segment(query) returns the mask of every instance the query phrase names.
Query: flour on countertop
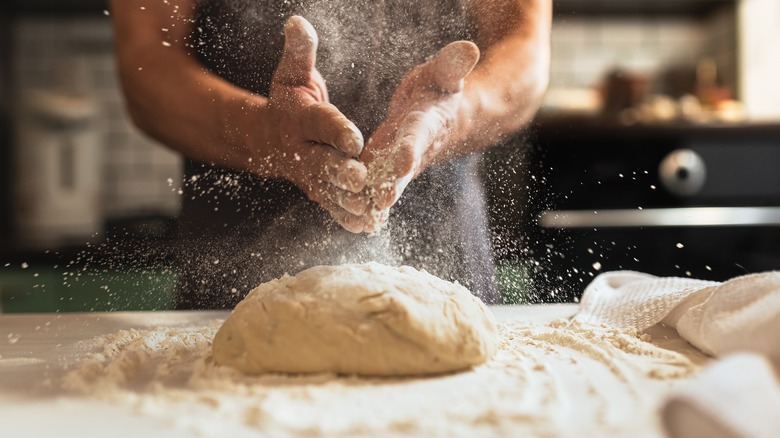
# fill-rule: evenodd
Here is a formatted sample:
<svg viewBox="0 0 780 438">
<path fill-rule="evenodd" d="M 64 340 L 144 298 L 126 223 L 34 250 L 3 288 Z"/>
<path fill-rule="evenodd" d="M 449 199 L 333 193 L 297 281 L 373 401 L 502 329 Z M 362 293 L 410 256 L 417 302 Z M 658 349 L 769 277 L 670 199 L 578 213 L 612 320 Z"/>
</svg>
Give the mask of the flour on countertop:
<svg viewBox="0 0 780 438">
<path fill-rule="evenodd" d="M 125 330 L 89 341 L 94 350 L 59 382 L 64 389 L 131 407 L 140 414 L 154 417 L 173 427 L 184 427 L 201 436 L 224 436 L 226 430 L 263 433 L 271 436 L 376 435 L 472 436 L 523 435 L 559 437 L 590 436 L 663 436 L 655 411 L 670 388 L 700 367 L 681 354 L 652 345 L 646 335 L 563 320 L 546 323 L 499 323 L 500 349 L 490 362 L 466 372 L 423 378 L 363 378 L 323 374 L 306 376 L 270 375 L 251 377 L 215 364 L 211 357 L 211 341 L 222 321 L 197 326 L 163 327 L 141 330 Z"/>
</svg>

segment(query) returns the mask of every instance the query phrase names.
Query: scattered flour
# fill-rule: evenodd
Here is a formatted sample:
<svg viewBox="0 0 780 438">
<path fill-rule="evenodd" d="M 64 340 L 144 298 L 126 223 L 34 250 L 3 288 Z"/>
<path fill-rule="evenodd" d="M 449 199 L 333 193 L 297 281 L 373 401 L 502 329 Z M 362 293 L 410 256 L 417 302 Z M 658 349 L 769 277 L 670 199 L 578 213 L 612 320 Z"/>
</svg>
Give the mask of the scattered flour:
<svg viewBox="0 0 780 438">
<path fill-rule="evenodd" d="M 3 358 L 0 355 L 0 367 L 7 366 L 37 365 L 38 364 L 44 363 L 44 361 L 40 359 L 36 358 L 27 357 L 11 358 Z"/>
<path fill-rule="evenodd" d="M 612 436 L 662 437 L 656 412 L 665 393 L 699 367 L 684 355 L 652 345 L 646 335 L 562 320 L 545 323 L 499 323 L 500 350 L 488 363 L 465 372 L 425 378 L 363 378 L 325 374 L 304 376 L 270 375 L 251 377 L 215 364 L 211 356 L 211 342 L 222 321 L 196 326 L 123 331 L 89 341 L 94 350 L 59 382 L 64 389 L 133 408 L 139 414 L 155 418 L 172 427 L 185 428 L 200 436 L 224 436 L 227 430 L 243 431 L 248 435 L 261 430 L 267 436 L 395 435 L 452 436 L 547 436 L 551 437 Z"/>
</svg>

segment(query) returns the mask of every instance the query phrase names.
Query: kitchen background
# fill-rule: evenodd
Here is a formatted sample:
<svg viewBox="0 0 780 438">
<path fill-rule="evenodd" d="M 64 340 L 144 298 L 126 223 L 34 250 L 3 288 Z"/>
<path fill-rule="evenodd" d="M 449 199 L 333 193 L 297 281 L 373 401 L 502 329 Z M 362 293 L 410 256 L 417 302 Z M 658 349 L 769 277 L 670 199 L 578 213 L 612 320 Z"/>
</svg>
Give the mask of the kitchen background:
<svg viewBox="0 0 780 438">
<path fill-rule="evenodd" d="M 662 275 L 688 275 L 718 279 L 748 271 L 780 268 L 780 245 L 776 246 L 780 218 L 742 227 L 728 225 L 702 229 L 680 226 L 658 232 L 643 224 L 600 231 L 600 226 L 547 225 L 539 219 L 547 212 L 680 207 L 762 207 L 770 218 L 780 204 L 780 182 L 776 177 L 780 157 L 780 87 L 780 61 L 774 41 L 780 41 L 780 2 L 773 0 L 555 0 L 550 89 L 534 127 L 491 153 L 485 168 L 518 159 L 524 170 L 506 182 L 489 184 L 501 277 L 507 301 L 576 299 L 582 284 L 602 269 L 632 268 Z M 116 72 L 111 26 L 105 3 L 98 0 L 5 0 L 0 11 L 0 311 L 60 311 L 168 308 L 176 276 L 165 253 L 154 250 L 172 240 L 180 201 L 181 157 L 140 134 L 126 116 Z M 692 150 L 709 165 L 708 181 L 692 193 L 682 194 L 663 181 L 658 164 L 677 149 Z M 685 169 L 686 184 L 697 177 L 695 166 Z M 611 186 L 610 177 L 625 179 Z M 116 258 L 116 251 L 133 254 Z"/>
</svg>

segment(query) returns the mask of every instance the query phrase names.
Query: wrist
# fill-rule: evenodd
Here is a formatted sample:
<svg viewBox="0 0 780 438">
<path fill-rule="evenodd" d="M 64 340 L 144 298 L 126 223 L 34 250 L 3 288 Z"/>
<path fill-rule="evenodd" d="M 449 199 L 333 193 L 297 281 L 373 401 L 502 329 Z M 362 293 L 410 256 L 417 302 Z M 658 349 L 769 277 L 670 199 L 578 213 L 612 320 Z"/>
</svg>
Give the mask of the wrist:
<svg viewBox="0 0 780 438">
<path fill-rule="evenodd" d="M 227 151 L 230 156 L 231 166 L 263 176 L 270 177 L 276 176 L 270 163 L 270 157 L 273 151 L 271 146 L 275 143 L 272 138 L 272 132 L 267 99 L 261 96 L 250 94 L 242 90 L 241 95 L 228 99 L 221 113 L 223 132 L 223 137 Z"/>
</svg>

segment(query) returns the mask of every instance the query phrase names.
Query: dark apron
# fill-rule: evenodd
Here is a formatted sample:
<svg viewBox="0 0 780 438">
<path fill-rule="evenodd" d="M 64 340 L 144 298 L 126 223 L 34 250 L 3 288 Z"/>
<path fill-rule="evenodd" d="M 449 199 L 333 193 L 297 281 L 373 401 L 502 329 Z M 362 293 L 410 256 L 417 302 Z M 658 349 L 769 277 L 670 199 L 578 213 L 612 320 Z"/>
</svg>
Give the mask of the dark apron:
<svg viewBox="0 0 780 438">
<path fill-rule="evenodd" d="M 375 235 L 355 235 L 344 230 L 291 183 L 187 161 L 177 258 L 180 275 L 176 306 L 183 309 L 231 308 L 257 285 L 287 273 L 294 274 L 313 265 L 374 261 L 395 265 L 403 263 L 465 285 L 488 303 L 499 302 L 481 183 L 478 174 L 478 154 L 429 167 L 409 185 L 399 202 L 392 208 L 388 228 Z M 268 95 L 269 85 L 283 45 L 283 22 L 289 15 L 300 14 L 311 22 L 319 34 L 318 67 L 326 81 L 331 101 L 369 137 L 383 118 L 392 93 L 404 74 L 452 41 L 469 37 L 470 32 L 464 13 L 456 0 L 423 2 L 409 1 L 323 0 L 279 2 L 259 1 L 202 1 L 192 43 L 204 65 L 229 81 L 261 95 Z"/>
</svg>

